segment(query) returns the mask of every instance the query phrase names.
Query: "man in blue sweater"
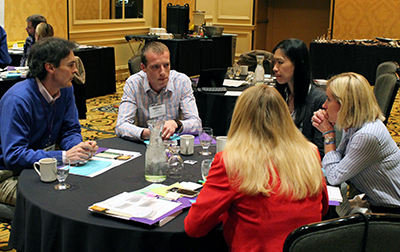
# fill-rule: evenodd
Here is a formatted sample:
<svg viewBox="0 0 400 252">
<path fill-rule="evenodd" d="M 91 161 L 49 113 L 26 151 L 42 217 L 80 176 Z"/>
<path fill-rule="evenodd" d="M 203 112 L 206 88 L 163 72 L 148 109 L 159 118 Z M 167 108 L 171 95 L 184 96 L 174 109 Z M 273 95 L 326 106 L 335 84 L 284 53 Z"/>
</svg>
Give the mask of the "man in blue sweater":
<svg viewBox="0 0 400 252">
<path fill-rule="evenodd" d="M 81 130 L 78 118 L 77 109 L 75 105 L 73 88 L 71 82 L 77 70 L 75 63 L 75 58 L 72 50 L 76 48 L 74 44 L 66 40 L 58 38 L 45 38 L 33 46 L 28 59 L 30 71 L 29 78 L 16 84 L 6 92 L 0 101 L 0 172 L 0 177 L 0 202 L 15 205 L 16 187 L 19 173 L 26 168 L 33 168 L 33 163 L 43 158 L 59 155 L 64 155 L 69 157 L 72 163 L 87 160 L 97 151 L 97 143 L 93 141 L 87 142 L 82 142 Z M 10 177 L 6 178 L 8 172 Z"/>
</svg>

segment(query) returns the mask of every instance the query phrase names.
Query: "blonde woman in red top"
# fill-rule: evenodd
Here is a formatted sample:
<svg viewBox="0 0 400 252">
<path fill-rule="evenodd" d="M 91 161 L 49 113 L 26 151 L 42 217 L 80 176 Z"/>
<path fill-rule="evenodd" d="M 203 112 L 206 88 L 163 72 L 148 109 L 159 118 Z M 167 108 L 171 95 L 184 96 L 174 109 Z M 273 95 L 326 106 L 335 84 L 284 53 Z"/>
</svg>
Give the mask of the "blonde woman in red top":
<svg viewBox="0 0 400 252">
<path fill-rule="evenodd" d="M 322 174 L 319 154 L 316 146 L 310 143 L 295 126 L 289 112 L 288 107 L 280 94 L 275 89 L 264 85 L 248 88 L 238 99 L 233 115 L 231 126 L 229 130 L 227 143 L 223 151 L 216 154 L 206 182 L 196 202 L 192 206 L 184 222 L 187 234 L 192 237 L 199 237 L 206 234 L 219 223 L 223 222 L 224 236 L 231 251 L 281 251 L 286 237 L 296 228 L 309 223 L 320 221 L 322 217 L 328 210 L 328 199 L 325 181 Z"/>
</svg>

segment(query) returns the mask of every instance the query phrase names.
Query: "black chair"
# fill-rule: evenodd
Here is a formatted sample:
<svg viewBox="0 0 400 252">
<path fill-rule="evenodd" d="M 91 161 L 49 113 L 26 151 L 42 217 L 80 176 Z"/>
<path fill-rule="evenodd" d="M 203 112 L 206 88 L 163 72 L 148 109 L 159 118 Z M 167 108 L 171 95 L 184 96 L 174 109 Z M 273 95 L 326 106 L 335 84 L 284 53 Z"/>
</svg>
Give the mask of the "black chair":
<svg viewBox="0 0 400 252">
<path fill-rule="evenodd" d="M 387 61 L 379 64 L 376 71 L 376 75 L 375 82 L 378 78 L 378 77 L 385 73 L 395 72 L 399 74 L 400 72 L 400 67 L 398 63 L 394 61 Z"/>
<path fill-rule="evenodd" d="M 351 252 L 366 251 L 371 252 L 396 251 L 400 250 L 400 244 L 399 240 L 400 234 L 400 215 L 382 214 L 359 214 L 305 225 L 294 230 L 286 239 L 284 245 L 283 252 L 337 252 Z"/>
<path fill-rule="evenodd" d="M 141 57 L 138 55 L 136 55 L 134 56 L 128 60 L 128 64 L 130 75 L 132 75 L 140 71 L 141 69 L 140 64 L 141 66 Z"/>
<path fill-rule="evenodd" d="M 379 76 L 376 81 L 374 88 L 374 93 L 378 103 L 385 118 L 384 124 L 386 125 L 388 121 L 393 104 L 399 88 L 400 83 L 400 79 L 397 73 L 393 72 L 387 72 L 389 73 L 384 73 Z"/>
<path fill-rule="evenodd" d="M 77 56 L 75 56 L 76 62 L 76 66 L 78 70 L 78 73 L 75 73 L 72 82 L 74 89 L 75 102 L 78 112 L 78 118 L 81 119 L 86 119 L 87 106 L 86 105 L 86 93 L 84 83 L 85 85 L 86 79 L 86 73 L 82 60 Z"/>
</svg>

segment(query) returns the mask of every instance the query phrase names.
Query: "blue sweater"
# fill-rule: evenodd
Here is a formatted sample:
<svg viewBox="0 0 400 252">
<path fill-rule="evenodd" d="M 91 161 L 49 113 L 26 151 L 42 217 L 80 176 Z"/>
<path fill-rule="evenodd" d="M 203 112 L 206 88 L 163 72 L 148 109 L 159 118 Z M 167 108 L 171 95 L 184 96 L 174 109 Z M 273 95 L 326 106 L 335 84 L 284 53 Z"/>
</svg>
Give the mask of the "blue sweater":
<svg viewBox="0 0 400 252">
<path fill-rule="evenodd" d="M 68 150 L 82 141 L 80 125 L 74 99 L 73 87 L 61 89 L 61 96 L 57 99 L 53 105 L 48 104 L 37 87 L 37 83 L 33 77 L 16 84 L 6 92 L 0 101 L 0 169 L 7 169 L 17 171 L 26 168 L 33 168 L 33 163 L 43 158 L 62 154 L 62 150 Z M 51 129 L 51 144 L 57 144 L 61 150 L 53 151 L 43 151 L 49 138 L 50 127 Z"/>
</svg>

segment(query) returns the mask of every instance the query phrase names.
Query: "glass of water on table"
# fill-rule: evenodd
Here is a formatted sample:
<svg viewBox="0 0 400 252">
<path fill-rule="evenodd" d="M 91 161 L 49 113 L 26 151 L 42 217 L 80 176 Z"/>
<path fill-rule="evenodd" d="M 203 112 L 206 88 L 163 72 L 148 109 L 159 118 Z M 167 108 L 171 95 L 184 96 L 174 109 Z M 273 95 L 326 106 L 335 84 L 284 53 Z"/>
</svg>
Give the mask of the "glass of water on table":
<svg viewBox="0 0 400 252">
<path fill-rule="evenodd" d="M 206 156 L 213 154 L 208 150 L 211 144 L 213 137 L 213 129 L 209 127 L 203 127 L 200 132 L 199 136 L 199 140 L 201 145 L 203 149 L 199 154 Z"/>
<path fill-rule="evenodd" d="M 71 185 L 67 183 L 65 183 L 65 181 L 68 176 L 70 168 L 70 159 L 66 156 L 61 155 L 57 155 L 52 158 L 56 160 L 56 177 L 59 182 L 58 184 L 53 187 L 57 190 L 65 190 L 71 187 Z"/>
</svg>

